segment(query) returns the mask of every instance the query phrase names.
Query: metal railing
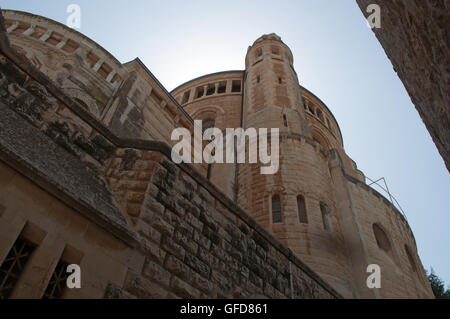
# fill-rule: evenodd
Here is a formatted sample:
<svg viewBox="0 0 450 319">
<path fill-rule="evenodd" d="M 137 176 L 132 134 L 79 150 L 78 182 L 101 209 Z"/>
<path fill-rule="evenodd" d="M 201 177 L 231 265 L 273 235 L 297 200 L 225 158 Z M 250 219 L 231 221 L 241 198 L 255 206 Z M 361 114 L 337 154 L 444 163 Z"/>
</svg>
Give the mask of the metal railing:
<svg viewBox="0 0 450 319">
<path fill-rule="evenodd" d="M 401 213 L 402 214 L 406 221 L 408 221 L 406 215 L 398 201 L 396 199 L 391 193 L 388 186 L 385 178 L 383 177 L 375 181 L 366 176 L 365 177 L 370 183 L 371 184 L 366 184 L 376 190 L 373 186 L 374 185 L 378 186 L 382 191 L 388 195 L 389 199 L 393 206 L 397 208 Z M 383 180 L 384 186 L 384 187 L 378 183 Z"/>
</svg>

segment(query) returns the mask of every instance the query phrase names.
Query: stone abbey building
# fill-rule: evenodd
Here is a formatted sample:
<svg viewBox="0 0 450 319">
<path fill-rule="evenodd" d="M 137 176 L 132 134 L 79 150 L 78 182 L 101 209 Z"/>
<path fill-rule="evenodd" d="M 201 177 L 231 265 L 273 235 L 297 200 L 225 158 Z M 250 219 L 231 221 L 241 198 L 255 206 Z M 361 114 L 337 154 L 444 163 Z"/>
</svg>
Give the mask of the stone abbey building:
<svg viewBox="0 0 450 319">
<path fill-rule="evenodd" d="M 291 51 L 276 34 L 264 35 L 249 47 L 245 60 L 245 70 L 214 73 L 193 80 L 168 93 L 139 59 L 123 64 L 89 38 L 52 20 L 24 12 L 3 10 L 0 43 L 0 298 L 356 298 L 432 298 L 432 292 L 418 254 L 414 236 L 404 216 L 384 197 L 365 183 L 365 177 L 345 152 L 339 126 L 329 108 L 314 94 L 299 85 Z M 205 127 L 228 128 L 280 128 L 280 169 L 276 175 L 260 175 L 260 164 L 175 164 L 171 161 L 172 131 L 180 126 L 194 131 L 193 120 L 203 120 Z M 71 263 L 81 267 L 81 289 L 70 289 L 65 286 L 66 268 Z M 366 283 L 370 263 L 381 267 L 381 289 L 369 289 Z"/>
</svg>

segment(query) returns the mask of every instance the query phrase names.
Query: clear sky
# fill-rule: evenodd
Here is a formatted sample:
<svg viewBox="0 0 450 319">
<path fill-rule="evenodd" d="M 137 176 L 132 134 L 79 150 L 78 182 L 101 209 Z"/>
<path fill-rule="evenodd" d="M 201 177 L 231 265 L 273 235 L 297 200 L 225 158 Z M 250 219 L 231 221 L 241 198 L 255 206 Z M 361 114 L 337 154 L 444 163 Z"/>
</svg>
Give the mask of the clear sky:
<svg viewBox="0 0 450 319">
<path fill-rule="evenodd" d="M 68 15 L 66 11 L 68 4 L 75 3 L 81 6 L 81 32 L 100 44 L 122 62 L 127 62 L 138 56 L 169 91 L 195 77 L 218 71 L 244 69 L 244 60 L 247 48 L 262 34 L 276 32 L 294 53 L 294 64 L 302 85 L 312 91 L 325 102 L 334 114 L 342 130 L 346 151 L 356 162 L 361 170 L 371 179 L 386 178 L 391 191 L 403 207 L 415 236 L 421 258 L 425 268 L 433 267 L 438 275 L 450 284 L 450 177 L 442 159 L 406 91 L 379 43 L 365 21 L 354 0 L 274 0 L 270 1 L 242 0 L 212 1 L 190 0 L 141 1 L 105 0 L 86 1 L 74 0 L 1 0 L 1 7 L 35 13 L 65 23 Z"/>
</svg>

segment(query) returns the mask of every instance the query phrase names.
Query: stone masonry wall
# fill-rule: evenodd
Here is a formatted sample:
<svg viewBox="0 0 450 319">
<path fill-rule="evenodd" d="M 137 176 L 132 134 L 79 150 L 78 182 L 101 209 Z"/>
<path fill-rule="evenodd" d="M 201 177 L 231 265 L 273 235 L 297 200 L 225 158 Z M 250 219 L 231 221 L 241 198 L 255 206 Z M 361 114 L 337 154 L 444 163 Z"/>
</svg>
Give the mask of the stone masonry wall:
<svg viewBox="0 0 450 319">
<path fill-rule="evenodd" d="M 448 33 L 450 18 L 449 12 L 450 8 L 450 1 L 446 0 L 425 1 L 421 0 L 410 1 L 396 0 L 356 0 L 365 16 L 370 15 L 365 11 L 369 4 L 376 3 L 381 7 L 381 28 L 373 29 L 409 94 L 425 124 L 448 168 L 450 171 L 450 93 L 448 89 L 450 85 L 450 38 Z"/>
<path fill-rule="evenodd" d="M 135 221 L 137 230 L 142 237 L 140 248 L 145 256 L 142 271 L 138 273 L 130 271 L 121 290 L 117 288 L 120 296 L 143 298 L 243 298 L 256 297 L 279 298 L 335 298 L 339 296 L 293 255 L 291 251 L 282 246 L 228 199 L 223 196 L 212 195 L 207 189 L 204 179 L 193 178 L 188 170 L 180 168 L 158 152 L 127 149 L 119 149 L 107 172 L 109 184 L 122 194 L 121 204 Z M 151 182 L 143 192 L 142 178 L 150 175 Z M 130 153 L 134 153 L 134 160 L 130 160 Z"/>
</svg>

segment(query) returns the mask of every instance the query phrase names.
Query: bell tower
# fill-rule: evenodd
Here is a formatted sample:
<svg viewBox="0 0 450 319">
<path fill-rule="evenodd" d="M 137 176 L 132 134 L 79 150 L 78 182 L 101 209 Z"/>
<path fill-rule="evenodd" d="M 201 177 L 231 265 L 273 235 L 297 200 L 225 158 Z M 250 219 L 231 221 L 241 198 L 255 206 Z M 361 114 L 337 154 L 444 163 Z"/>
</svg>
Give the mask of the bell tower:
<svg viewBox="0 0 450 319">
<path fill-rule="evenodd" d="M 246 58 L 246 71 L 244 99 L 244 117 L 243 122 L 245 128 L 251 127 L 258 128 L 280 128 L 280 133 L 291 133 L 311 136 L 308 129 L 306 118 L 300 94 L 300 89 L 298 77 L 293 67 L 293 56 L 291 50 L 282 42 L 280 37 L 275 34 L 269 34 L 261 37 L 255 41 L 253 45 L 249 47 Z"/>
</svg>

